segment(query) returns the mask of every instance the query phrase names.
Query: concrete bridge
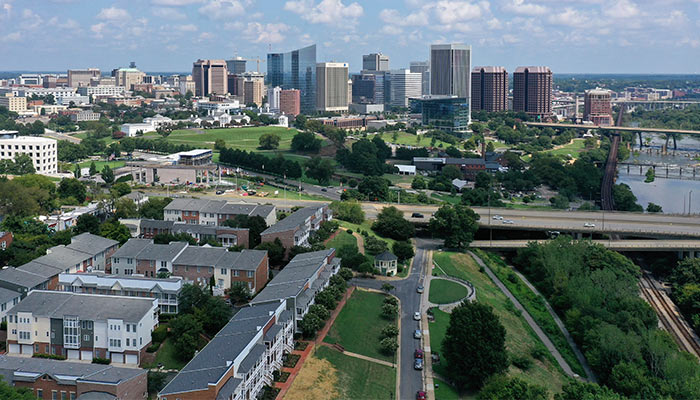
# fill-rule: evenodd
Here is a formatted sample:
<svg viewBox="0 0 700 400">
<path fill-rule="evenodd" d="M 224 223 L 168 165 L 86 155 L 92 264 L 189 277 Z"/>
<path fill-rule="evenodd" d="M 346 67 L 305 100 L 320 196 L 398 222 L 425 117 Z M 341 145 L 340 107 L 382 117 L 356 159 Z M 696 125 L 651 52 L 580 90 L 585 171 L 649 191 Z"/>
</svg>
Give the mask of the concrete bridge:
<svg viewBox="0 0 700 400">
<path fill-rule="evenodd" d="M 593 243 L 600 244 L 611 250 L 617 251 L 642 252 L 678 252 L 679 257 L 690 257 L 692 258 L 700 256 L 700 240 L 592 240 Z M 476 240 L 471 243 L 470 247 L 486 249 L 505 250 L 514 250 L 527 247 L 530 242 L 545 243 L 549 240 Z"/>
</svg>

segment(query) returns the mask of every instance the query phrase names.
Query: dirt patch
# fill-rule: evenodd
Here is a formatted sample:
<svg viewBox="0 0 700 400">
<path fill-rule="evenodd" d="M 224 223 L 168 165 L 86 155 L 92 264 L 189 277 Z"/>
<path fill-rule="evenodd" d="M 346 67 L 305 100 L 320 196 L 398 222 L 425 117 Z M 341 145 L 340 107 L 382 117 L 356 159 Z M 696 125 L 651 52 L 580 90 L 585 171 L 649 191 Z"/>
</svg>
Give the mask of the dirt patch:
<svg viewBox="0 0 700 400">
<path fill-rule="evenodd" d="M 341 394 L 338 390 L 338 378 L 336 369 L 329 361 L 311 356 L 305 362 L 302 368 L 285 396 L 286 399 L 326 400 L 330 400 L 340 398 Z"/>
</svg>

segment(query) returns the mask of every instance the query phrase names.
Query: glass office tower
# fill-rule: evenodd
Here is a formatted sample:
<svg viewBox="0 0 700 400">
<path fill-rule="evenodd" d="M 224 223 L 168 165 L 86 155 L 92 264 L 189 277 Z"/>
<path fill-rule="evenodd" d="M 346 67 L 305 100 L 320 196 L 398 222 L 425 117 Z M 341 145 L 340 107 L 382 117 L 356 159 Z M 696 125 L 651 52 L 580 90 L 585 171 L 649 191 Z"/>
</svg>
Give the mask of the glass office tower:
<svg viewBox="0 0 700 400">
<path fill-rule="evenodd" d="M 285 90 L 292 89 L 296 89 L 300 90 L 301 108 L 301 113 L 311 113 L 315 112 L 316 104 L 316 45 L 312 45 L 304 48 L 295 50 L 285 53 L 269 53 L 267 56 L 267 82 L 268 86 L 273 87 L 278 86 Z"/>
</svg>

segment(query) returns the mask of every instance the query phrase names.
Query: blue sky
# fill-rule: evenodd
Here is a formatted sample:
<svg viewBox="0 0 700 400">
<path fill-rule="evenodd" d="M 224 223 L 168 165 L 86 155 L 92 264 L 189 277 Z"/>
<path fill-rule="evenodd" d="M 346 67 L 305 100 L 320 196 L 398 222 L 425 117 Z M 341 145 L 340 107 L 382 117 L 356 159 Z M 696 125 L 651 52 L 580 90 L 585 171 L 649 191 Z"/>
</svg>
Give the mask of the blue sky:
<svg viewBox="0 0 700 400">
<path fill-rule="evenodd" d="M 549 65 L 554 72 L 599 73 L 700 73 L 700 0 L 292 0 L 0 0 L 0 70 L 64 70 L 68 68 L 97 67 L 107 70 L 135 61 L 144 71 L 188 71 L 196 58 L 227 58 L 235 55 L 264 58 L 268 50 L 285 51 L 313 43 L 317 43 L 319 61 L 347 61 L 355 72 L 361 68 L 361 54 L 381 52 L 390 56 L 392 68 L 408 67 L 409 61 L 427 59 L 429 43 L 459 42 L 473 45 L 473 65 L 503 65 L 511 72 L 517 65 Z"/>
</svg>

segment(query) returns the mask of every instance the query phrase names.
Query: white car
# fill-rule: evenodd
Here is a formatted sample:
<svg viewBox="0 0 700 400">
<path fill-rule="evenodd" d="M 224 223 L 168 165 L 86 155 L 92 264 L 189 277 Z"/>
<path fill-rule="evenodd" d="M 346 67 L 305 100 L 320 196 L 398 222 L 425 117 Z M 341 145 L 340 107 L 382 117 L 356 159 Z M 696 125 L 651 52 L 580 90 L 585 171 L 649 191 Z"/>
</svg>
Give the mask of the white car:
<svg viewBox="0 0 700 400">
<path fill-rule="evenodd" d="M 499 215 L 494 215 L 492 218 L 492 219 L 497 220 L 503 220 L 503 217 Z"/>
<path fill-rule="evenodd" d="M 593 223 L 584 223 L 584 227 L 589 228 L 595 228 L 595 224 Z"/>
<path fill-rule="evenodd" d="M 514 224 L 514 221 L 512 220 L 503 220 L 502 223 L 505 224 Z"/>
<path fill-rule="evenodd" d="M 413 316 L 413 319 L 417 321 L 420 321 L 421 317 L 421 313 L 419 312 L 415 312 Z"/>
</svg>

